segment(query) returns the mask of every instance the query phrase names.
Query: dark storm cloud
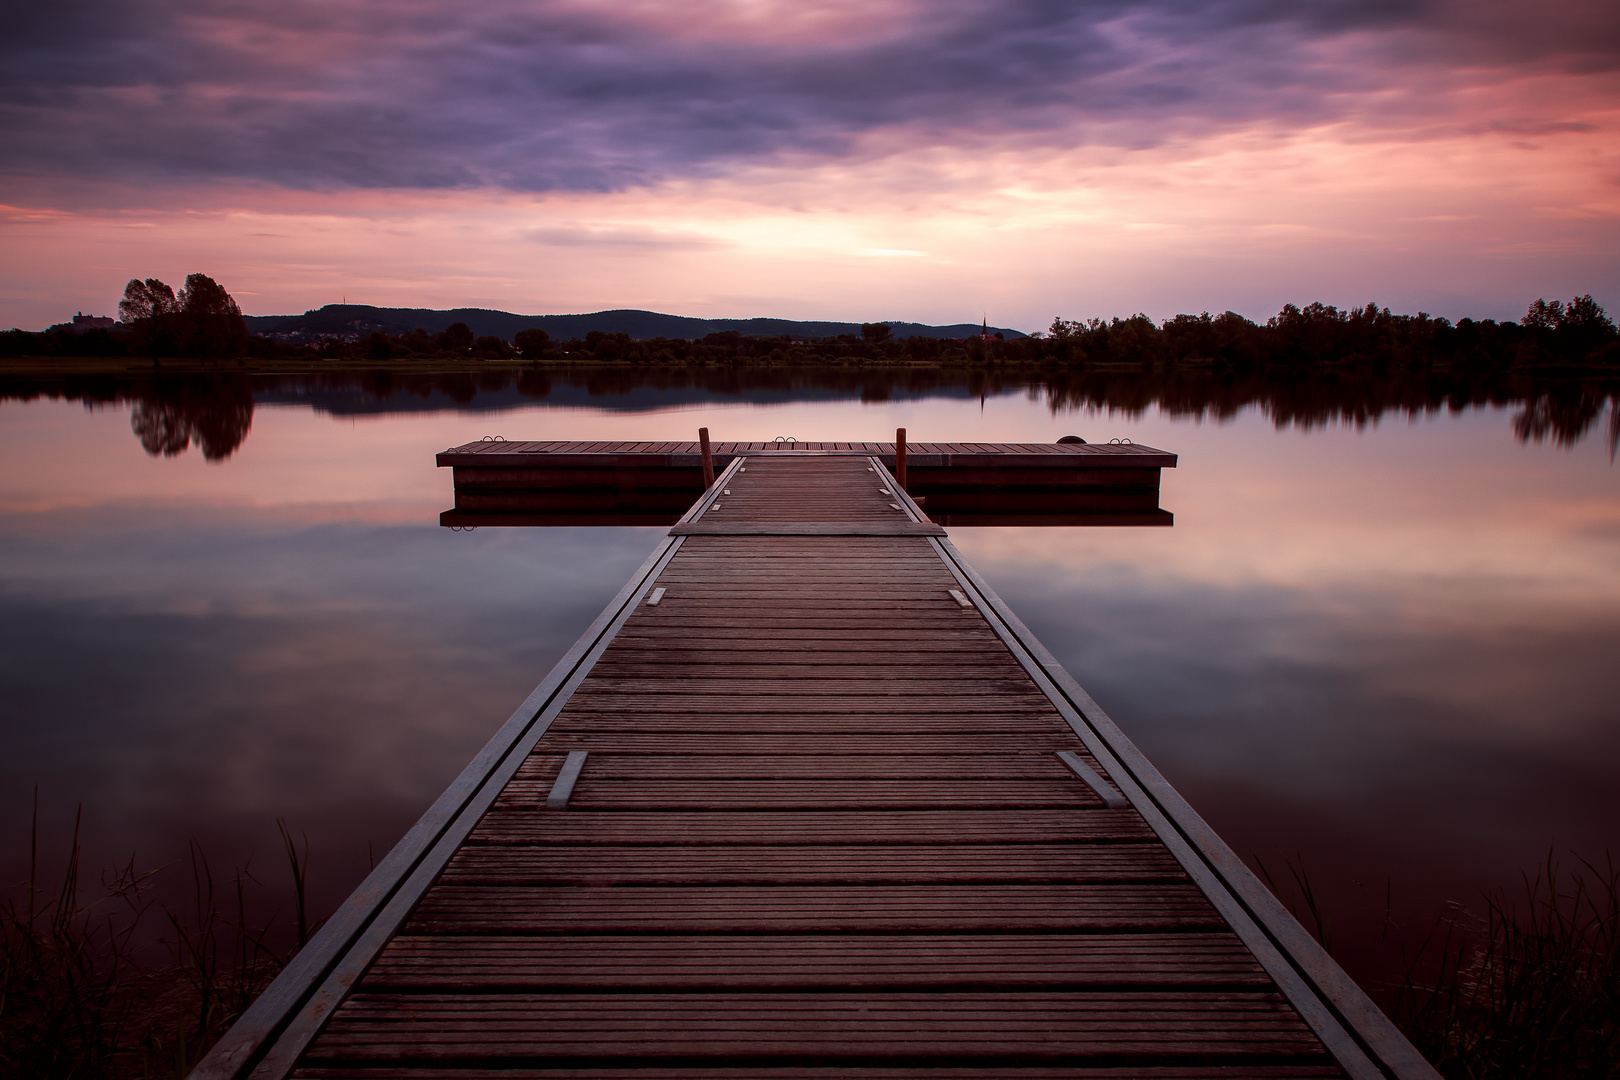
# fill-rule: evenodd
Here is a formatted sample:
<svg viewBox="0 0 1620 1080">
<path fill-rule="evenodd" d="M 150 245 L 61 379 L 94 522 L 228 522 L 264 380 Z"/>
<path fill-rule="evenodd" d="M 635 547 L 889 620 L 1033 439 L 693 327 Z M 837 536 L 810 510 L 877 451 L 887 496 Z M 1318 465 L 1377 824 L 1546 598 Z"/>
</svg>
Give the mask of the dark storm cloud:
<svg viewBox="0 0 1620 1080">
<path fill-rule="evenodd" d="M 13 10 L 0 54 L 0 118 L 9 172 L 107 178 L 240 178 L 299 188 L 361 187 L 609 190 L 681 176 L 701 176 L 794 152 L 838 157 L 872 132 L 899 145 L 1011 136 L 1069 145 L 1086 141 L 1145 146 L 1179 133 L 1268 120 L 1294 125 L 1338 118 L 1356 91 L 1401 89 L 1399 72 L 1420 69 L 1429 77 L 1451 65 L 1543 66 L 1582 71 L 1614 69 L 1618 20 L 1607 8 L 1570 2 L 1528 24 L 1505 5 L 1448 6 L 1411 0 L 1095 3 L 968 1 L 923 5 L 887 20 L 876 7 L 870 30 L 772 40 L 720 32 L 703 3 L 682 10 L 678 34 L 668 24 L 556 3 L 427 4 L 114 3 L 84 0 Z"/>
</svg>

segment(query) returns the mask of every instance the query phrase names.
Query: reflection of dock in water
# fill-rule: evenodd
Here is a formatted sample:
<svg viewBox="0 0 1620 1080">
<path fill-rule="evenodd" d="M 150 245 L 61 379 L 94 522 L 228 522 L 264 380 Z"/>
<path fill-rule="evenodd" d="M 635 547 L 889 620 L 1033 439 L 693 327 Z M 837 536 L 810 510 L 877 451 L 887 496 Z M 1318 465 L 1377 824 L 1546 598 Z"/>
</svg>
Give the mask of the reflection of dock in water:
<svg viewBox="0 0 1620 1080">
<path fill-rule="evenodd" d="M 697 442 L 634 442 L 484 441 L 452 448 L 438 455 L 438 465 L 453 467 L 455 508 L 442 514 L 441 523 L 452 526 L 520 525 L 670 525 L 680 518 L 704 490 L 701 451 Z M 906 448 L 906 488 L 933 521 L 943 525 L 1171 525 L 1173 514 L 1159 508 L 1160 469 L 1176 467 L 1176 455 L 1134 444 L 911 443 Z M 889 469 L 896 468 L 896 443 L 809 442 L 784 445 L 771 442 L 722 442 L 712 446 L 714 468 L 723 468 L 738 456 L 875 456 Z"/>
<path fill-rule="evenodd" d="M 1273 1077 L 1438 1078 L 1416 1052 L 1014 616 L 873 455 L 787 452 L 735 456 L 537 690 L 192 1075 L 207 1078 L 504 1077 Z"/>
</svg>

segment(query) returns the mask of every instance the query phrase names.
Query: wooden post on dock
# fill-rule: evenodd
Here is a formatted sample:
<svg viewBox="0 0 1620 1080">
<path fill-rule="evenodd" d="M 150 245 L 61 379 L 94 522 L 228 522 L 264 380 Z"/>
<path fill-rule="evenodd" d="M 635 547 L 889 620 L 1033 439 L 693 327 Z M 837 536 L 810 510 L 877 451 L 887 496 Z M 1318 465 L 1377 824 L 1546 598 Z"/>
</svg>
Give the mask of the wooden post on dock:
<svg viewBox="0 0 1620 1080">
<path fill-rule="evenodd" d="M 895 442 L 896 452 L 896 468 L 895 473 L 896 481 L 903 490 L 907 486 L 906 471 L 906 428 L 898 428 Z"/>
<path fill-rule="evenodd" d="M 715 479 L 715 475 L 709 435 L 707 427 L 701 427 L 699 431 L 699 437 L 702 461 L 703 478 L 705 490 L 713 486 Z"/>
</svg>

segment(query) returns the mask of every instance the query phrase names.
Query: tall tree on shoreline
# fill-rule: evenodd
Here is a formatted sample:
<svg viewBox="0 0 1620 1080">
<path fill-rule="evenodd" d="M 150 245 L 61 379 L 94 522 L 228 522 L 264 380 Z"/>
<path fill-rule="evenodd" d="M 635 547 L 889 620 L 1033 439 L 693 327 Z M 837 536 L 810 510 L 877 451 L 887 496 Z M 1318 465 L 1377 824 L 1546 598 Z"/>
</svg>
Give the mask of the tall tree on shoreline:
<svg viewBox="0 0 1620 1080">
<path fill-rule="evenodd" d="M 180 308 L 173 289 L 161 280 L 153 278 L 130 280 L 126 286 L 124 296 L 119 305 L 119 314 L 122 321 L 131 325 L 144 321 L 172 314 Z"/>
<path fill-rule="evenodd" d="M 179 303 L 172 288 L 158 278 L 133 279 L 128 282 L 118 310 L 121 320 L 131 333 L 137 351 L 152 356 L 155 365 L 162 354 L 175 352 L 173 326 L 174 319 L 179 309 Z"/>
<path fill-rule="evenodd" d="M 198 357 L 233 356 L 246 345 L 248 334 L 239 306 L 226 290 L 206 274 L 191 273 L 179 295 L 178 343 L 186 354 Z"/>
<path fill-rule="evenodd" d="M 120 317 L 130 329 L 141 351 L 156 357 L 166 353 L 205 358 L 235 355 L 246 345 L 249 336 L 239 306 L 224 288 L 206 274 L 190 273 L 179 294 L 158 278 L 131 279 L 119 307 Z"/>
</svg>

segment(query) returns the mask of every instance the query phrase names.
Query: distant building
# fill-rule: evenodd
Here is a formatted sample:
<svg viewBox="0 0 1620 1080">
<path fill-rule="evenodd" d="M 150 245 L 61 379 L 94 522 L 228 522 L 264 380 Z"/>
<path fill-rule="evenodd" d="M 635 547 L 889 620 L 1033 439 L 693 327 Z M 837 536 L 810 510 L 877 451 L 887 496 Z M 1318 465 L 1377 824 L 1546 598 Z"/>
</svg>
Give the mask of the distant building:
<svg viewBox="0 0 1620 1080">
<path fill-rule="evenodd" d="M 972 341 L 976 338 L 986 342 L 990 341 L 993 339 L 1004 340 L 1004 334 L 999 331 L 992 335 L 988 328 L 987 318 L 982 322 L 981 333 L 976 335 L 970 334 L 967 338 L 961 339 L 964 344 Z"/>
<path fill-rule="evenodd" d="M 86 315 L 81 312 L 76 314 L 71 325 L 72 330 L 78 334 L 90 330 L 113 330 L 118 324 L 112 317 Z"/>
</svg>

